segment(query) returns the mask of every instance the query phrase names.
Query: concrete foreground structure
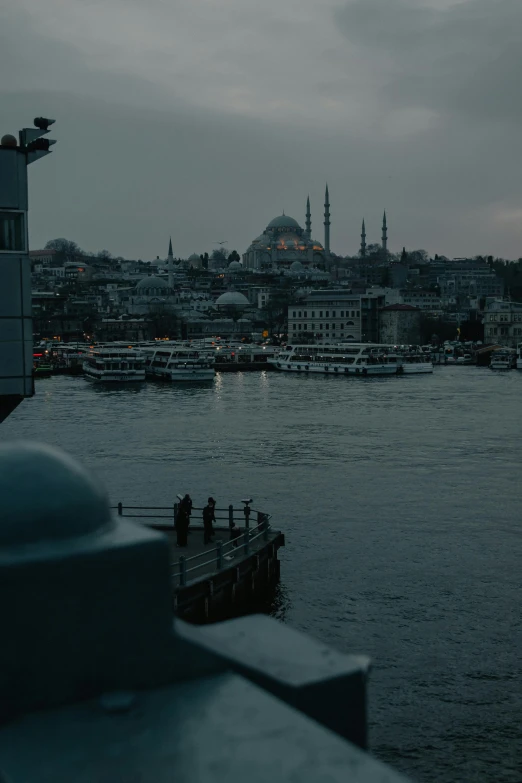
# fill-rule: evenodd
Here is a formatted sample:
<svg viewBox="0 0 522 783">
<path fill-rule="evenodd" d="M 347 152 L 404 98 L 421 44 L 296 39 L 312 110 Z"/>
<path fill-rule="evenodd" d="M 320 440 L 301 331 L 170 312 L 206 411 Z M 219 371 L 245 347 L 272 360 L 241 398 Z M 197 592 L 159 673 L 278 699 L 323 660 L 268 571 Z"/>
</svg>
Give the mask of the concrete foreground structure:
<svg viewBox="0 0 522 783">
<path fill-rule="evenodd" d="M 400 783 L 403 778 L 367 754 L 366 707 L 367 657 L 340 654 L 266 617 L 251 617 L 209 627 L 195 627 L 172 619 L 170 600 L 171 573 L 168 541 L 162 535 L 111 514 L 106 494 L 84 469 L 66 455 L 45 445 L 16 443 L 0 445 L 0 605 L 4 637 L 0 649 L 0 763 L 2 779 L 38 783 L 110 781 L 139 781 L 143 783 L 238 781 L 348 781 L 360 783 Z M 26 486 L 31 486 L 38 503 L 29 498 Z"/>
</svg>

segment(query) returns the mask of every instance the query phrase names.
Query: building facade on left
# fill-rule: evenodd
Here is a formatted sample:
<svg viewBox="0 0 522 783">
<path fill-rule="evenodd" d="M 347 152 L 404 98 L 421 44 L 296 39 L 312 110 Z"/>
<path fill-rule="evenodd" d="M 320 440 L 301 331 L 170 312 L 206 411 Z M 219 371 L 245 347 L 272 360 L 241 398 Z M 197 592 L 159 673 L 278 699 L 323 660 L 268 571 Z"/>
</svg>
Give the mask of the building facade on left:
<svg viewBox="0 0 522 783">
<path fill-rule="evenodd" d="M 54 121 L 36 117 L 33 128 L 27 128 L 20 131 L 18 140 L 11 134 L 3 135 L 0 141 L 0 422 L 8 416 L 24 398 L 30 397 L 34 394 L 31 283 L 31 273 L 28 249 L 28 198 L 27 165 L 48 153 L 52 140 L 42 138 Z"/>
</svg>

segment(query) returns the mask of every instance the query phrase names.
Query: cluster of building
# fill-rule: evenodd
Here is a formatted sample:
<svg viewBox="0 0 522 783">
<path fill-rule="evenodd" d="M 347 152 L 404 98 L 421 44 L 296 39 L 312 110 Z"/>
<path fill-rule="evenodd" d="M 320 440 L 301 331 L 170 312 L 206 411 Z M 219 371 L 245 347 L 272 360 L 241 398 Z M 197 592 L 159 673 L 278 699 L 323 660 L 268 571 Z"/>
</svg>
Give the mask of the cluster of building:
<svg viewBox="0 0 522 783">
<path fill-rule="evenodd" d="M 395 255 L 388 251 L 388 221 L 384 212 L 380 244 L 367 244 L 364 219 L 362 223 L 360 250 L 355 256 L 339 256 L 330 250 L 330 199 L 326 187 L 324 209 L 324 242 L 313 238 L 310 202 L 307 198 L 304 228 L 293 218 L 283 213 L 270 221 L 262 233 L 253 240 L 240 259 L 236 252 L 227 260 L 225 253 L 193 254 L 185 259 L 174 258 L 171 241 L 166 258 L 149 262 L 69 254 L 51 250 L 31 251 L 34 331 L 37 337 L 69 340 L 145 340 L 163 337 L 189 339 L 209 337 L 257 339 L 275 335 L 293 340 L 331 342 L 342 340 L 412 343 L 427 342 L 434 334 L 443 339 L 453 338 L 463 323 L 474 333 L 468 337 L 511 346 L 522 340 L 522 306 L 504 299 L 503 281 L 485 259 L 428 258 L 420 251 Z"/>
</svg>

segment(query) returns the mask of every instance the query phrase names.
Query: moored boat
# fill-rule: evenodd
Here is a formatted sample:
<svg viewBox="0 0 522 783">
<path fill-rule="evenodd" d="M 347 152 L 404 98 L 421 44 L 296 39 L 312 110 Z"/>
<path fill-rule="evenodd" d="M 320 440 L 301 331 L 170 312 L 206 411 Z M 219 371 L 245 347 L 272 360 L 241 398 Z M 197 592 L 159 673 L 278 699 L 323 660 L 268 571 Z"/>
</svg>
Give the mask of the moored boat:
<svg viewBox="0 0 522 783">
<path fill-rule="evenodd" d="M 391 346 L 367 343 L 351 343 L 349 344 L 319 345 L 288 345 L 270 362 L 279 370 L 285 372 L 318 373 L 336 375 L 353 375 L 360 376 L 395 375 L 401 371 L 400 358 Z"/>
<path fill-rule="evenodd" d="M 215 362 L 214 352 L 203 348 L 197 349 L 187 344 L 179 343 L 164 342 L 158 345 L 148 347 L 144 346 L 141 350 L 145 360 L 145 372 L 148 377 L 175 382 L 187 382 L 212 381 L 215 376 L 214 366 Z"/>
<path fill-rule="evenodd" d="M 83 363 L 84 377 L 90 381 L 108 383 L 120 383 L 139 382 L 145 380 L 145 359 L 138 351 L 129 348 L 101 346 L 91 349 Z"/>
<path fill-rule="evenodd" d="M 515 368 L 518 366 L 517 361 L 517 355 L 514 350 L 506 348 L 494 351 L 491 357 L 490 366 L 491 370 L 510 370 Z"/>
</svg>

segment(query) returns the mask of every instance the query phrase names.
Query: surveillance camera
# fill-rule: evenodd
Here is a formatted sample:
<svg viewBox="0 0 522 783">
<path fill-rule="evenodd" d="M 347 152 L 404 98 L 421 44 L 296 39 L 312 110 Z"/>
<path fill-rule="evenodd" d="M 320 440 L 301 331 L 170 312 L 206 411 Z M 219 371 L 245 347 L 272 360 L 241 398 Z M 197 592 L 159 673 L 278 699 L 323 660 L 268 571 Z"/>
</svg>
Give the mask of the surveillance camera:
<svg viewBox="0 0 522 783">
<path fill-rule="evenodd" d="M 47 131 L 50 125 L 52 125 L 56 120 L 42 117 L 38 117 L 34 119 L 34 123 L 35 127 L 41 130 Z"/>
<path fill-rule="evenodd" d="M 252 498 L 248 499 L 243 499 L 240 501 L 246 505 L 252 503 Z"/>
</svg>

